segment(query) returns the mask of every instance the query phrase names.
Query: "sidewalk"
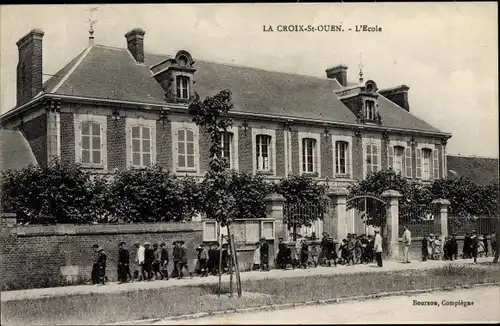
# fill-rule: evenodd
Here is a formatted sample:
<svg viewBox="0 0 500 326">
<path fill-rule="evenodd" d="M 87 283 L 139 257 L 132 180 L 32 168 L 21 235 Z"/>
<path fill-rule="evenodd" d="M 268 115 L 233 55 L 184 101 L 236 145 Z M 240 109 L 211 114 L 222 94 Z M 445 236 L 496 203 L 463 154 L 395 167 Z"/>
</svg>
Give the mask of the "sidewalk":
<svg viewBox="0 0 500 326">
<path fill-rule="evenodd" d="M 172 287 L 175 286 L 183 286 L 218 283 L 218 276 L 211 276 L 202 278 L 196 276 L 191 279 L 187 278 L 179 280 L 177 279 L 171 279 L 167 281 L 137 282 L 120 284 L 114 283 L 109 283 L 103 286 L 82 285 L 9 291 L 1 292 L 1 301 L 33 299 L 46 297 L 96 293 L 113 293 L 128 292 L 137 290 Z M 427 261 L 414 261 L 408 265 L 397 261 L 384 261 L 384 267 L 378 268 L 375 264 L 331 267 L 321 267 L 306 269 L 284 270 L 272 270 L 268 272 L 264 272 L 254 271 L 241 273 L 241 281 L 252 280 L 258 280 L 268 278 L 299 277 L 317 275 L 326 275 L 353 274 L 367 272 L 385 272 L 407 270 L 418 270 L 435 268 L 449 264 L 449 261 Z M 469 260 L 460 260 L 454 261 L 454 263 L 466 265 L 472 265 L 473 261 Z M 493 258 L 478 258 L 478 262 L 490 262 Z M 222 282 L 229 282 L 229 275 L 222 275 Z"/>
</svg>

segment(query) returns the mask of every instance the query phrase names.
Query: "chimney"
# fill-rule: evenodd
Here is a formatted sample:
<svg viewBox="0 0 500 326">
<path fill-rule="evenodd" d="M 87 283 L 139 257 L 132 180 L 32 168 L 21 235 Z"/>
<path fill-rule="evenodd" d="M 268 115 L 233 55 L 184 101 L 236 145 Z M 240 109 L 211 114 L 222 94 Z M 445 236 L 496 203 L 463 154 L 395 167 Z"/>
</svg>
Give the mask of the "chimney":
<svg viewBox="0 0 500 326">
<path fill-rule="evenodd" d="M 43 31 L 39 29 L 33 29 L 16 43 L 18 48 L 19 56 L 17 67 L 17 106 L 23 105 L 29 101 L 42 91 L 42 71 L 43 65 L 42 52 L 42 39 L 44 35 Z"/>
<path fill-rule="evenodd" d="M 395 87 L 384 89 L 379 91 L 379 94 L 387 98 L 398 105 L 402 108 L 409 112 L 410 108 L 408 98 L 408 93 L 409 87 L 405 85 L 401 85 Z"/>
<path fill-rule="evenodd" d="M 327 75 L 327 78 L 332 79 L 337 79 L 337 81 L 344 87 L 348 86 L 347 85 L 347 71 L 348 67 L 345 65 L 341 64 L 334 67 L 326 69 L 325 71 Z"/>
<path fill-rule="evenodd" d="M 125 34 L 127 41 L 127 47 L 129 51 L 138 63 L 144 63 L 144 39 L 145 31 L 140 28 L 136 28 Z"/>
</svg>

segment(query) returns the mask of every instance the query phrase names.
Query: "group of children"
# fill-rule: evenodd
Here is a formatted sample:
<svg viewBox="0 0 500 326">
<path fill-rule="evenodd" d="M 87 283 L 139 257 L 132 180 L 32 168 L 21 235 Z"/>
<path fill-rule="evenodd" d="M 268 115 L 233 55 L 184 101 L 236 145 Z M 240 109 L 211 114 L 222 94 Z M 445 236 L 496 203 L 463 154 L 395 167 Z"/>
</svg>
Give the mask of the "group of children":
<svg viewBox="0 0 500 326">
<path fill-rule="evenodd" d="M 281 237 L 279 241 L 276 265 L 285 270 L 289 265 L 293 268 L 304 268 L 322 266 L 350 265 L 373 262 L 374 258 L 374 238 L 370 235 L 364 235 L 348 234 L 346 239 L 343 239 L 338 249 L 334 240 L 325 231 L 321 240 L 317 240 L 314 232 L 310 238 L 298 236 L 296 241 L 294 250 L 285 243 Z"/>
<path fill-rule="evenodd" d="M 458 244 L 455 232 L 451 237 L 446 237 L 442 244 L 440 239 L 432 234 L 424 236 L 422 240 L 422 260 L 425 261 L 428 259 L 440 260 L 442 258 L 445 260 L 454 260 L 458 259 Z M 462 259 L 469 259 L 473 258 L 475 263 L 477 263 L 477 257 L 488 256 L 489 250 L 489 245 L 488 240 L 490 240 L 492 255 L 495 252 L 497 245 L 496 235 L 494 231 L 489 236 L 486 232 L 483 236 L 474 230 L 470 233 L 466 233 L 465 238 L 464 236 Z"/>
<path fill-rule="evenodd" d="M 134 244 L 136 251 L 136 262 L 139 268 L 132 275 L 130 267 L 130 253 L 125 242 L 120 242 L 119 245 L 117 265 L 117 278 L 119 284 L 134 280 L 143 281 L 152 281 L 153 279 L 169 279 L 169 274 L 167 268 L 170 260 L 168 251 L 164 242 L 159 245 L 154 242 L 152 246 L 148 241 L 142 244 L 138 242 Z M 172 260 L 174 266 L 170 276 L 180 278 L 184 276 L 184 269 L 192 278 L 192 274 L 189 270 L 187 260 L 187 251 L 182 240 L 173 241 L 174 248 L 172 250 Z M 92 284 L 104 285 L 107 280 L 106 273 L 107 256 L 103 249 L 97 244 L 93 244 L 94 256 L 92 272 Z"/>
<path fill-rule="evenodd" d="M 229 247 L 228 243 L 224 243 L 222 246 L 217 242 L 213 242 L 208 244 L 202 244 L 196 249 L 197 253 L 197 262 L 195 268 L 195 273 L 203 277 L 210 275 L 218 275 L 220 267 L 222 273 L 228 273 L 231 262 L 230 259 Z"/>
</svg>

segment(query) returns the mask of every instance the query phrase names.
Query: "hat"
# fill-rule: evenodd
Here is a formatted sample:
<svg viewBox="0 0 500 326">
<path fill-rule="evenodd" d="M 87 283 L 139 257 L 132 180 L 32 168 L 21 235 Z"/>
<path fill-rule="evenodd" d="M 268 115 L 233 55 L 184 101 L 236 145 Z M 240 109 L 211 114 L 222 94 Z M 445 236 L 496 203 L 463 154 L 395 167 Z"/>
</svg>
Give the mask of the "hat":
<svg viewBox="0 0 500 326">
<path fill-rule="evenodd" d="M 148 242 L 144 242 L 144 246 L 149 245 L 151 244 Z"/>
<path fill-rule="evenodd" d="M 267 239 L 265 237 L 261 237 L 260 239 L 261 241 L 265 241 Z"/>
<path fill-rule="evenodd" d="M 120 246 L 127 244 L 123 241 L 119 243 L 119 247 Z"/>
<path fill-rule="evenodd" d="M 177 243 L 183 244 L 186 243 L 182 240 L 176 240 L 172 243 L 175 245 Z"/>
</svg>

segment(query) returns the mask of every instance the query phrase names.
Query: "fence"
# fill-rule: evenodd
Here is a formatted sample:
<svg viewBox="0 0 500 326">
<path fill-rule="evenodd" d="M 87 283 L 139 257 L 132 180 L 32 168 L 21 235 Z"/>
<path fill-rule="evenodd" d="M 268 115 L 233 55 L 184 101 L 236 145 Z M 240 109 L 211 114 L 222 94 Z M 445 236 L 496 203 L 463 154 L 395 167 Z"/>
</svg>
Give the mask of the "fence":
<svg viewBox="0 0 500 326">
<path fill-rule="evenodd" d="M 314 232 L 316 237 L 320 237 L 323 232 L 323 217 L 327 209 L 327 203 L 293 203 L 285 202 L 283 208 L 284 222 L 287 226 L 288 233 L 287 236 L 287 240 L 293 240 L 294 234 L 307 237 L 311 237 Z"/>
<path fill-rule="evenodd" d="M 422 237 L 431 233 L 437 233 L 441 230 L 436 229 L 435 217 L 439 216 L 439 206 L 434 204 L 430 204 L 428 205 L 401 205 L 399 209 L 399 227 L 398 234 L 401 235 L 404 231 L 404 226 L 407 226 L 413 237 Z"/>
<path fill-rule="evenodd" d="M 479 234 L 483 234 L 485 233 L 489 234 L 498 230 L 499 224 L 499 217 L 483 216 L 479 217 L 467 216 L 448 216 L 448 230 L 450 234 L 455 233 L 459 236 L 462 236 L 474 230 Z"/>
<path fill-rule="evenodd" d="M 365 234 L 373 234 L 373 227 L 377 228 L 382 226 L 385 224 L 386 212 L 385 202 L 380 198 L 369 195 L 363 195 L 348 199 L 347 204 L 347 208 L 349 212 L 348 217 L 350 219 L 354 219 L 351 221 L 347 221 L 346 233 Z"/>
</svg>

